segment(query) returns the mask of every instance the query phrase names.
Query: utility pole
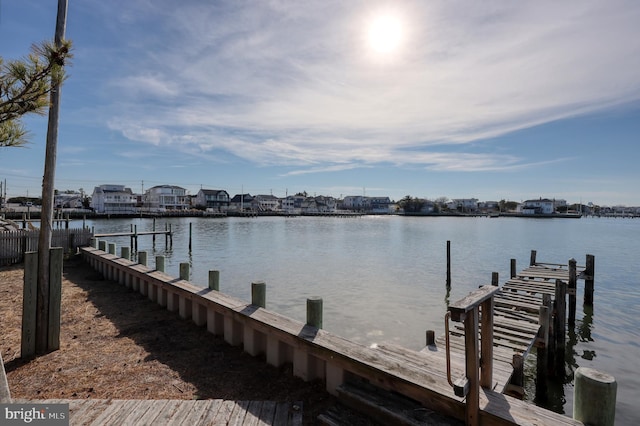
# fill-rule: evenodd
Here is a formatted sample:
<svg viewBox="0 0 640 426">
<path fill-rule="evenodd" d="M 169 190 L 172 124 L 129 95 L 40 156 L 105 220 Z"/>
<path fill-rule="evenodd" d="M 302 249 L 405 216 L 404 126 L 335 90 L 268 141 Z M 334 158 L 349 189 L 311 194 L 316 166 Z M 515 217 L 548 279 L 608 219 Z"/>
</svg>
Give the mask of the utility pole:
<svg viewBox="0 0 640 426">
<path fill-rule="evenodd" d="M 58 132 L 60 102 L 61 78 L 52 78 L 51 84 L 49 113 L 46 146 L 45 164 L 42 188 L 42 204 L 39 240 L 38 245 L 38 271 L 36 317 L 36 354 L 43 354 L 49 351 L 48 335 L 49 325 L 49 276 L 50 254 L 53 226 L 53 204 Z M 57 18 L 54 41 L 56 49 L 61 49 L 65 36 L 68 0 L 58 0 Z M 58 64 L 61 68 L 64 64 Z"/>
</svg>

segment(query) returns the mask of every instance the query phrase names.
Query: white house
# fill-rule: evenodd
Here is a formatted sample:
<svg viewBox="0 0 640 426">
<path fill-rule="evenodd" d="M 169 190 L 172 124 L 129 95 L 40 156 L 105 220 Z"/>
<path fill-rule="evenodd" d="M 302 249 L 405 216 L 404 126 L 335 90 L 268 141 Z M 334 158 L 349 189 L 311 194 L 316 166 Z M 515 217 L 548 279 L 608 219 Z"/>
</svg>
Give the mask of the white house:
<svg viewBox="0 0 640 426">
<path fill-rule="evenodd" d="M 271 195 L 256 195 L 253 201 L 256 203 L 258 211 L 267 211 L 271 212 L 280 210 L 280 201 L 278 197 Z"/>
<path fill-rule="evenodd" d="M 127 188 L 123 185 L 112 185 L 106 184 L 94 188 L 90 205 L 97 213 L 116 214 L 132 214 L 136 213 L 136 208 L 137 198 L 130 188 Z"/>
<path fill-rule="evenodd" d="M 143 209 L 150 211 L 182 210 L 186 210 L 190 208 L 190 204 L 186 189 L 177 186 L 169 185 L 159 185 L 148 189 L 145 193 L 143 201 Z"/>
<path fill-rule="evenodd" d="M 555 205 L 555 201 L 553 200 L 541 198 L 537 200 L 527 200 L 522 203 L 519 207 L 522 214 L 552 214 L 556 212 Z"/>
</svg>

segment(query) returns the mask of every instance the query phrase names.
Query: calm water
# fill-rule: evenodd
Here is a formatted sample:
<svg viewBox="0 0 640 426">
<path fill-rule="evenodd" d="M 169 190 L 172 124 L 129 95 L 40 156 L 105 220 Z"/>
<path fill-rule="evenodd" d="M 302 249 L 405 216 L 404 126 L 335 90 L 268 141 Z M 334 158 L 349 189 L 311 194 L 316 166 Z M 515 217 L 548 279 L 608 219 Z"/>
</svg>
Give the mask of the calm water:
<svg viewBox="0 0 640 426">
<path fill-rule="evenodd" d="M 562 263 L 573 257 L 583 266 L 586 254 L 594 254 L 596 262 L 595 300 L 593 312 L 582 310 L 583 281 L 579 281 L 577 322 L 567 341 L 573 350 L 567 362 L 567 379 L 553 391 L 552 408 L 570 416 L 572 411 L 572 373 L 579 366 L 597 368 L 615 376 L 618 382 L 617 424 L 637 424 L 640 418 L 634 406 L 640 386 L 640 330 L 635 320 L 640 304 L 638 254 L 640 246 L 640 219 L 608 219 L 430 218 L 372 216 L 359 218 L 177 218 L 156 220 L 156 230 L 171 222 L 174 233 L 173 246 L 166 249 L 164 236 L 158 236 L 154 246 L 150 236 L 139 237 L 139 250 L 148 250 L 150 267 L 154 265 L 156 255 L 166 255 L 166 272 L 177 277 L 181 261 L 192 265 L 192 281 L 206 287 L 209 270 L 219 269 L 221 291 L 250 301 L 250 282 L 261 281 L 267 282 L 267 308 L 300 320 L 305 321 L 307 296 L 321 296 L 324 300 L 324 328 L 364 344 L 389 341 L 414 349 L 423 348 L 426 329 L 435 329 L 438 336 L 444 332 L 443 318 L 448 302 L 457 300 L 480 285 L 489 283 L 493 271 L 499 272 L 501 283 L 508 277 L 511 257 L 517 259 L 518 271 L 528 265 L 531 249 L 537 250 L 539 261 Z M 133 223 L 139 231 L 152 230 L 152 219 L 113 219 L 88 222 L 99 233 L 127 231 Z M 451 241 L 452 265 L 452 288 L 446 291 L 446 240 Z M 130 238 L 111 238 L 118 246 L 130 246 Z M 190 222 L 193 228 L 192 251 L 188 247 Z M 526 385 L 531 392 L 533 379 Z"/>
</svg>

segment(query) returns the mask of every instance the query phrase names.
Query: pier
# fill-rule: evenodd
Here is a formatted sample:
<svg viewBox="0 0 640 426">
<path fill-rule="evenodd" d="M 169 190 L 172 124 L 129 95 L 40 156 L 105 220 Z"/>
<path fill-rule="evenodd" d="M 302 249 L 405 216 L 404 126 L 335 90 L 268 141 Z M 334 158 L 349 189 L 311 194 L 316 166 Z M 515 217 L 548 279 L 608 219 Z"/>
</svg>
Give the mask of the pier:
<svg viewBox="0 0 640 426">
<path fill-rule="evenodd" d="M 392 401 L 398 394 L 415 407 L 397 411 L 407 413 L 428 412 L 446 419 L 444 424 L 522 424 L 577 425 L 581 422 L 520 400 L 522 383 L 520 362 L 533 348 L 546 347 L 555 339 L 559 314 L 564 317 L 562 290 L 573 277 L 570 266 L 535 263 L 512 277 L 500 288 L 495 273 L 491 283 L 450 305 L 447 316 L 453 325 L 437 342 L 433 335 L 421 352 L 389 344 L 367 347 L 322 330 L 321 313 L 310 313 L 309 309 L 317 300 L 308 300 L 307 322 L 303 323 L 267 310 L 264 305 L 265 283 L 254 283 L 251 303 L 230 297 L 219 291 L 219 272 L 210 270 L 209 289 L 188 282 L 188 264 L 181 264 L 181 277 L 177 279 L 164 273 L 164 259 L 158 255 L 155 268 L 147 266 L 146 253 L 138 258 L 141 264 L 115 255 L 114 250 L 105 251 L 106 243 L 80 249 L 83 257 L 106 278 L 124 285 L 215 334 L 223 337 L 228 344 L 242 347 L 253 356 L 263 355 L 267 363 L 278 367 L 292 363 L 293 374 L 306 380 L 323 380 L 328 392 L 339 397 L 341 402 L 368 415 L 380 416 L 381 401 Z M 340 423 L 339 409 L 322 416 L 326 424 Z M 590 281 L 589 267 L 575 267 L 575 277 Z M 384 395 L 373 402 L 365 394 Z M 557 307 L 552 310 L 544 303 L 553 301 Z M 555 287 L 560 288 L 560 296 L 556 295 Z M 526 284 L 529 288 L 516 288 Z M 384 407 L 391 413 L 395 409 Z"/>
</svg>

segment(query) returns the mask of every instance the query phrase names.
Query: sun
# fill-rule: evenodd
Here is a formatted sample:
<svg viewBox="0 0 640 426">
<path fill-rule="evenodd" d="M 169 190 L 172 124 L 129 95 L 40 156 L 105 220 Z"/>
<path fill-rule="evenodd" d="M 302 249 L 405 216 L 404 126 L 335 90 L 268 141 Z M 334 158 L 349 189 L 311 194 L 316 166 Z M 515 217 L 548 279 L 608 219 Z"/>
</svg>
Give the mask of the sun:
<svg viewBox="0 0 640 426">
<path fill-rule="evenodd" d="M 404 37 L 402 21 L 398 17 L 391 15 L 379 15 L 372 19 L 368 27 L 367 37 L 369 45 L 375 52 L 382 54 L 389 54 L 399 49 Z"/>
</svg>

